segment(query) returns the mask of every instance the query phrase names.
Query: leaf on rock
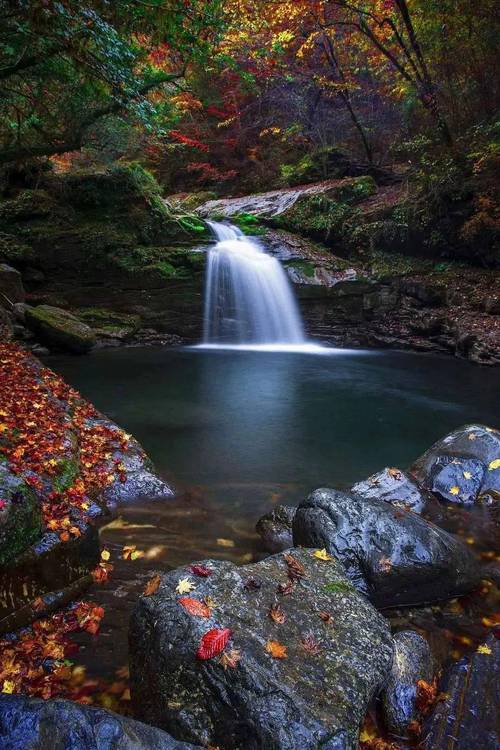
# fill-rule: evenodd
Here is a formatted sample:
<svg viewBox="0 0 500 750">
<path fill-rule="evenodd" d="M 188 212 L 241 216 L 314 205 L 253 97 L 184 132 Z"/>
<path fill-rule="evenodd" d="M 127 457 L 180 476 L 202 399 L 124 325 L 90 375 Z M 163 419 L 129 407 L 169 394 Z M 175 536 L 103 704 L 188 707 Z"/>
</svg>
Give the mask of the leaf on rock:
<svg viewBox="0 0 500 750">
<path fill-rule="evenodd" d="M 417 681 L 416 704 L 417 710 L 423 715 L 428 714 L 435 703 L 437 699 L 437 680 L 435 677 L 431 684 L 422 679 Z"/>
<path fill-rule="evenodd" d="M 222 547 L 231 548 L 235 547 L 235 543 L 234 540 L 222 538 L 217 538 L 217 545 Z"/>
<path fill-rule="evenodd" d="M 106 562 L 109 561 L 110 558 L 110 554 L 109 550 L 105 549 L 103 549 L 101 553 L 101 559 Z"/>
<path fill-rule="evenodd" d="M 258 590 L 260 589 L 262 585 L 262 581 L 260 579 L 253 577 L 249 577 L 244 584 L 244 586 L 245 590 L 249 591 L 254 590 Z"/>
<path fill-rule="evenodd" d="M 327 553 L 326 549 L 324 548 L 320 550 L 316 550 L 313 554 L 314 557 L 320 560 L 325 561 L 332 561 L 333 557 Z"/>
<path fill-rule="evenodd" d="M 489 646 L 485 644 L 480 644 L 477 649 L 477 653 L 487 655 L 491 655 L 492 651 L 490 647 Z"/>
<path fill-rule="evenodd" d="M 201 640 L 200 645 L 196 654 L 197 658 L 201 660 L 208 660 L 221 653 L 225 647 L 232 634 L 232 630 L 228 628 L 214 628 L 205 633 Z"/>
<path fill-rule="evenodd" d="M 389 468 L 388 471 L 389 475 L 396 480 L 399 481 L 402 479 L 402 473 L 399 469 L 395 468 Z"/>
<path fill-rule="evenodd" d="M 265 649 L 273 658 L 278 659 L 283 659 L 287 658 L 287 646 L 284 645 L 274 640 L 268 640 Z"/>
<path fill-rule="evenodd" d="M 195 575 L 199 576 L 200 577 L 208 577 L 213 573 L 210 569 L 205 566 L 201 565 L 191 565 L 190 568 L 191 572 Z"/>
<path fill-rule="evenodd" d="M 136 545 L 125 545 L 122 550 L 122 556 L 124 560 L 131 560 L 133 561 L 140 558 L 144 557 L 145 553 L 141 550 L 137 550 Z"/>
<path fill-rule="evenodd" d="M 455 496 L 459 494 L 460 490 L 460 488 L 459 487 L 455 485 L 450 488 L 449 491 L 450 494 Z"/>
<path fill-rule="evenodd" d="M 493 460 L 489 463 L 488 468 L 491 471 L 496 469 L 500 469 L 500 458 L 496 458 L 498 459 Z"/>
<path fill-rule="evenodd" d="M 295 587 L 295 581 L 293 580 L 289 580 L 285 583 L 283 583 L 279 584 L 278 589 L 278 593 L 284 596 L 289 595 L 292 593 Z"/>
<path fill-rule="evenodd" d="M 273 604 L 269 611 L 269 616 L 275 623 L 279 624 L 283 624 L 286 620 L 286 616 L 279 604 Z"/>
<path fill-rule="evenodd" d="M 150 579 L 147 583 L 144 590 L 143 595 L 146 596 L 150 596 L 154 594 L 158 589 L 161 582 L 161 577 L 157 574 Z"/>
<path fill-rule="evenodd" d="M 239 649 L 232 649 L 227 652 L 222 653 L 220 658 L 220 662 L 224 669 L 224 670 L 237 668 L 238 664 L 241 659 L 241 653 Z"/>
<path fill-rule="evenodd" d="M 208 618 L 211 613 L 209 608 L 206 603 L 191 597 L 182 597 L 178 599 L 178 603 L 190 614 L 194 616 Z"/>
<path fill-rule="evenodd" d="M 392 560 L 386 556 L 382 556 L 379 561 L 379 569 L 381 572 L 388 573 L 390 572 L 393 566 Z"/>
<path fill-rule="evenodd" d="M 284 558 L 288 568 L 288 575 L 290 580 L 294 581 L 299 580 L 305 576 L 305 569 L 303 564 L 291 555 L 285 552 Z"/>
<path fill-rule="evenodd" d="M 176 592 L 180 594 L 188 593 L 195 589 L 195 584 L 187 577 L 180 579 L 176 587 Z"/>
<path fill-rule="evenodd" d="M 323 622 L 324 622 L 328 624 L 332 624 L 333 623 L 333 619 L 332 614 L 326 611 L 321 611 L 317 613 Z"/>
<path fill-rule="evenodd" d="M 317 641 L 312 633 L 305 635 L 301 640 L 301 644 L 305 651 L 313 655 L 316 655 L 320 653 L 322 649 L 320 645 Z"/>
</svg>

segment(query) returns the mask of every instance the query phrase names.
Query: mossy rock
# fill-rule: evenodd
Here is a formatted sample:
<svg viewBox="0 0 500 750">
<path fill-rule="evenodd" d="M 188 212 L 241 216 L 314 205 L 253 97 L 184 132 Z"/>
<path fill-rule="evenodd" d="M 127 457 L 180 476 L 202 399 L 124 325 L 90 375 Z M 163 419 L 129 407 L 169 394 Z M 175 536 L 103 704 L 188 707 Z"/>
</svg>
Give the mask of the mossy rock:
<svg viewBox="0 0 500 750">
<path fill-rule="evenodd" d="M 0 459 L 0 500 L 2 501 L 0 511 L 0 568 L 14 559 L 42 536 L 42 522 L 41 507 L 35 492 L 24 480 L 12 473 L 4 460 Z"/>
<path fill-rule="evenodd" d="M 217 192 L 207 190 L 197 192 L 170 196 L 166 199 L 173 205 L 179 205 L 188 210 L 194 210 L 206 202 L 217 199 Z"/>
<path fill-rule="evenodd" d="M 280 170 L 283 184 L 291 186 L 314 182 L 330 178 L 341 178 L 349 174 L 351 166 L 351 162 L 349 157 L 346 153 L 334 146 L 319 148 L 302 156 L 297 162 L 281 165 Z"/>
<path fill-rule="evenodd" d="M 80 354 L 88 352 L 96 343 L 96 338 L 91 328 L 66 310 L 48 305 L 41 305 L 37 307 L 29 308 L 26 312 L 26 322 L 29 328 L 35 332 L 48 346 Z"/>
<path fill-rule="evenodd" d="M 25 190 L 19 193 L 15 198 L 4 201 L 0 204 L 0 221 L 8 223 L 16 221 L 49 216 L 55 207 L 55 202 L 52 196 L 46 191 L 41 189 L 35 190 Z"/>
<path fill-rule="evenodd" d="M 21 265 L 30 261 L 33 256 L 33 253 L 29 245 L 19 241 L 17 237 L 13 235 L 0 232 L 0 262 L 3 261 L 17 265 Z"/>
</svg>

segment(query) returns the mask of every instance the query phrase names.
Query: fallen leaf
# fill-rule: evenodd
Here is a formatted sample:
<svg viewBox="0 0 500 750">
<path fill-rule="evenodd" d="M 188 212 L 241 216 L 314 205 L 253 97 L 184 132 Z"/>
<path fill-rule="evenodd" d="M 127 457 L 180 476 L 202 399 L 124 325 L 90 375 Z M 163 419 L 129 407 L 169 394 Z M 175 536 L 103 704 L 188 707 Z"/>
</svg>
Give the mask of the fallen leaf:
<svg viewBox="0 0 500 750">
<path fill-rule="evenodd" d="M 389 468 L 388 471 L 389 475 L 395 479 L 399 481 L 402 479 L 402 473 L 399 469 L 395 468 Z"/>
<path fill-rule="evenodd" d="M 201 660 L 208 660 L 221 653 L 225 647 L 232 634 L 232 630 L 228 628 L 214 628 L 205 633 L 201 640 L 200 645 L 196 654 L 197 658 Z"/>
<path fill-rule="evenodd" d="M 13 681 L 5 680 L 2 687 L 2 692 L 7 694 L 11 694 L 14 692 L 15 686 L 14 682 Z"/>
<path fill-rule="evenodd" d="M 459 487 L 455 485 L 449 489 L 449 492 L 450 494 L 455 496 L 459 494 L 460 490 L 460 488 Z"/>
<path fill-rule="evenodd" d="M 105 561 L 109 561 L 110 557 L 110 553 L 109 550 L 105 549 L 103 549 L 101 553 L 101 559 Z"/>
<path fill-rule="evenodd" d="M 333 618 L 331 614 L 325 611 L 321 611 L 317 613 L 319 616 L 325 623 L 330 624 L 333 622 Z"/>
<path fill-rule="evenodd" d="M 316 550 L 313 554 L 314 557 L 320 560 L 327 561 L 331 561 L 333 560 L 332 556 L 327 553 L 326 549 L 322 549 L 320 550 Z"/>
<path fill-rule="evenodd" d="M 379 563 L 379 569 L 383 572 L 387 573 L 391 571 L 392 567 L 392 561 L 389 557 L 384 556 L 380 558 Z"/>
<path fill-rule="evenodd" d="M 320 653 L 322 649 L 320 645 L 317 641 L 313 634 L 306 634 L 301 640 L 301 644 L 305 651 L 313 655 L 316 655 Z"/>
<path fill-rule="evenodd" d="M 131 560 L 133 561 L 140 558 L 144 557 L 144 551 L 137 549 L 135 545 L 125 545 L 122 550 L 122 558 L 125 560 Z"/>
<path fill-rule="evenodd" d="M 298 580 L 305 576 L 305 570 L 304 565 L 291 555 L 286 552 L 283 556 L 287 565 L 288 569 L 288 575 L 291 580 Z"/>
<path fill-rule="evenodd" d="M 472 475 L 471 472 L 467 471 L 464 471 L 463 474 L 464 478 L 467 480 L 471 479 Z"/>
<path fill-rule="evenodd" d="M 191 565 L 190 568 L 191 572 L 195 575 L 199 576 L 200 577 L 208 577 L 213 573 L 210 569 L 205 566 L 201 565 Z"/>
<path fill-rule="evenodd" d="M 161 582 L 161 576 L 157 574 L 150 579 L 147 583 L 144 590 L 143 595 L 146 596 L 150 596 L 155 593 L 158 589 Z"/>
<path fill-rule="evenodd" d="M 489 646 L 485 644 L 480 644 L 477 649 L 477 653 L 487 655 L 491 655 L 492 651 L 490 647 Z"/>
<path fill-rule="evenodd" d="M 235 544 L 234 540 L 227 539 L 223 538 L 217 538 L 217 545 L 223 547 L 230 548 L 234 548 Z"/>
<path fill-rule="evenodd" d="M 189 597 L 182 597 L 178 599 L 178 603 L 190 614 L 194 616 L 207 618 L 210 617 L 210 610 L 208 606 L 203 602 L 199 600 Z"/>
<path fill-rule="evenodd" d="M 195 584 L 187 577 L 180 579 L 176 587 L 177 593 L 181 594 L 188 593 L 195 589 Z"/>
<path fill-rule="evenodd" d="M 275 623 L 279 624 L 283 624 L 286 620 L 286 616 L 279 604 L 273 604 L 269 611 L 269 616 Z"/>
<path fill-rule="evenodd" d="M 224 670 L 236 668 L 238 664 L 241 659 L 241 653 L 239 649 L 232 649 L 227 652 L 222 653 L 220 658 L 220 662 L 224 669 Z"/>
<path fill-rule="evenodd" d="M 418 711 L 423 715 L 428 714 L 436 702 L 437 696 L 437 682 L 436 678 L 430 683 L 422 679 L 417 681 L 416 703 L 415 704 Z"/>
<path fill-rule="evenodd" d="M 494 460 L 489 463 L 488 468 L 491 471 L 496 469 L 500 469 L 500 458 Z"/>
<path fill-rule="evenodd" d="M 258 590 L 260 589 L 262 585 L 262 581 L 259 579 L 254 577 L 250 577 L 245 581 L 244 586 L 244 588 L 248 591 L 254 590 Z"/>
<path fill-rule="evenodd" d="M 206 606 L 210 608 L 208 609 L 213 609 L 217 606 L 215 601 L 214 598 L 209 595 L 207 595 L 204 599 Z"/>
<path fill-rule="evenodd" d="M 273 658 L 278 659 L 283 659 L 287 658 L 287 646 L 283 645 L 276 641 L 272 640 L 267 641 L 265 649 Z"/>
<path fill-rule="evenodd" d="M 292 593 L 295 587 L 295 581 L 291 580 L 289 580 L 285 583 L 283 583 L 279 584 L 278 589 L 278 593 L 284 596 L 289 595 Z"/>
</svg>

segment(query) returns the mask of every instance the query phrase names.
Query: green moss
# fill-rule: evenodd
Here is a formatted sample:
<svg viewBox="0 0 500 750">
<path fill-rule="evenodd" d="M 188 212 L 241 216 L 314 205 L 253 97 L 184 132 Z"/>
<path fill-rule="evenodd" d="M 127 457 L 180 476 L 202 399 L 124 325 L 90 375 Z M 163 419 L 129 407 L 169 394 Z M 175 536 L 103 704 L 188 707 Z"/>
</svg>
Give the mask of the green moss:
<svg viewBox="0 0 500 750">
<path fill-rule="evenodd" d="M 61 493 L 71 487 L 79 473 L 79 465 L 77 459 L 68 459 L 60 460 L 58 467 L 59 472 L 53 481 L 54 490 Z"/>
<path fill-rule="evenodd" d="M 2 487 L 2 493 L 6 499 L 11 500 L 11 504 L 7 511 L 8 515 L 0 525 L 0 566 L 8 564 L 42 536 L 43 530 L 41 508 L 34 490 L 19 478 L 12 476 L 3 461 L 0 465 L 0 483 Z"/>
<path fill-rule="evenodd" d="M 28 262 L 34 255 L 29 245 L 22 243 L 14 236 L 0 232 L 0 259 L 14 265 Z"/>
<path fill-rule="evenodd" d="M 315 266 L 311 262 L 303 260 L 301 261 L 299 260 L 290 262 L 283 264 L 294 269 L 299 273 L 304 275 L 309 278 L 314 278 L 315 274 Z"/>
<path fill-rule="evenodd" d="M 0 205 L 0 221 L 8 223 L 37 217 L 50 215 L 54 208 L 54 199 L 44 190 L 39 189 L 37 190 L 24 190 L 11 200 L 2 201 Z"/>
<path fill-rule="evenodd" d="M 356 591 L 353 586 L 347 582 L 341 581 L 335 581 L 337 582 L 332 582 L 324 586 L 324 590 L 328 593 L 352 593 Z"/>
<path fill-rule="evenodd" d="M 114 312 L 114 311 L 102 308 L 79 308 L 74 312 L 80 319 L 85 321 L 89 325 L 93 327 L 102 326 L 114 326 L 118 328 L 123 327 L 136 327 L 140 325 L 140 316 L 131 314 Z"/>
</svg>

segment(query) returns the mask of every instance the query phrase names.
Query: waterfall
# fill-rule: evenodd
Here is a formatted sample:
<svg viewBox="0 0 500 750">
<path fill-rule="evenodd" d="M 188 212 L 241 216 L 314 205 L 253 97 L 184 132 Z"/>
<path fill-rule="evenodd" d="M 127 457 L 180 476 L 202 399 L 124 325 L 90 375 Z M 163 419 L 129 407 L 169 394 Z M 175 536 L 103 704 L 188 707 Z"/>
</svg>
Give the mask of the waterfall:
<svg viewBox="0 0 500 750">
<path fill-rule="evenodd" d="M 296 302 L 286 274 L 278 260 L 267 254 L 255 238 L 249 238 L 233 225 L 209 221 L 209 225 L 218 241 L 208 254 L 206 278 L 204 312 L 204 345 L 253 345 L 300 346 L 305 344 L 304 331 Z"/>
</svg>

